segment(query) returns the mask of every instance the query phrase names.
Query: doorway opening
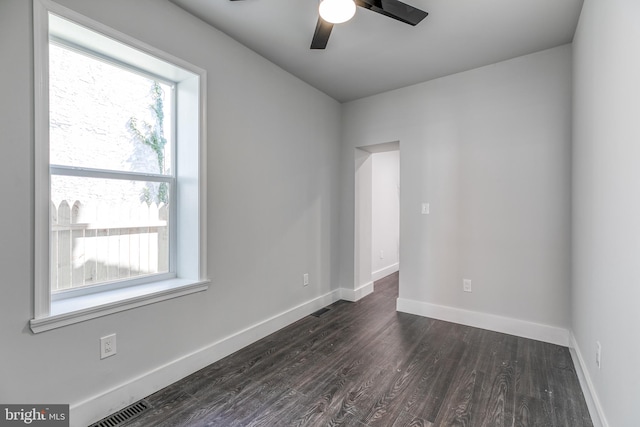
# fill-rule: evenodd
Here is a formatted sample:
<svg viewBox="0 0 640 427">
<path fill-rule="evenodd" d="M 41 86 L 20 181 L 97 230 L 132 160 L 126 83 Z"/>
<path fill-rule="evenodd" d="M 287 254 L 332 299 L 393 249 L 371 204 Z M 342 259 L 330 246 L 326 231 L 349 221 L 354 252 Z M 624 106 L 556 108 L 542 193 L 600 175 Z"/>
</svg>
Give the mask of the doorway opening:
<svg viewBox="0 0 640 427">
<path fill-rule="evenodd" d="M 400 210 L 400 145 L 398 141 L 355 148 L 355 225 L 354 230 L 355 290 L 358 298 L 373 292 L 373 282 L 399 270 L 400 250 L 399 218 Z"/>
</svg>

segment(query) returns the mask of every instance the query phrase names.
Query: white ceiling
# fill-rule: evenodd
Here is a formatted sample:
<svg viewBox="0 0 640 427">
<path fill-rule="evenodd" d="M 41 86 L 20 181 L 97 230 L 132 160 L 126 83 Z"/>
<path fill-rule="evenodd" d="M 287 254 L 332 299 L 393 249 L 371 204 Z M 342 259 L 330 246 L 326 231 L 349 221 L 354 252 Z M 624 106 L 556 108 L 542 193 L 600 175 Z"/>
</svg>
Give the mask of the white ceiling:
<svg viewBox="0 0 640 427">
<path fill-rule="evenodd" d="M 326 50 L 309 50 L 316 23 L 318 0 L 170 0 L 296 76 L 341 102 L 349 101 L 561 45 L 572 41 L 583 0 L 405 0 L 406 3 L 430 13 L 416 28 L 359 7 L 355 17 L 347 23 L 334 26 Z"/>
</svg>

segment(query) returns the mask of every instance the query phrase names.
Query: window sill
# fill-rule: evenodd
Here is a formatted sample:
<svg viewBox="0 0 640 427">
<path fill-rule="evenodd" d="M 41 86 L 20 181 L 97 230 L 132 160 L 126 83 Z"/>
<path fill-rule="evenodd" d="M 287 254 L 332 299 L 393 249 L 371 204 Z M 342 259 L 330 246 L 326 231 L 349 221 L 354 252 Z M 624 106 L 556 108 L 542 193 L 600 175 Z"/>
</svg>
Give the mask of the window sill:
<svg viewBox="0 0 640 427">
<path fill-rule="evenodd" d="M 50 316 L 31 320 L 30 325 L 32 332 L 38 333 L 138 307 L 190 294 L 207 290 L 209 286 L 209 280 L 196 281 L 185 279 L 173 279 L 164 281 L 154 282 L 136 286 L 69 298 L 51 302 L 51 311 Z"/>
</svg>

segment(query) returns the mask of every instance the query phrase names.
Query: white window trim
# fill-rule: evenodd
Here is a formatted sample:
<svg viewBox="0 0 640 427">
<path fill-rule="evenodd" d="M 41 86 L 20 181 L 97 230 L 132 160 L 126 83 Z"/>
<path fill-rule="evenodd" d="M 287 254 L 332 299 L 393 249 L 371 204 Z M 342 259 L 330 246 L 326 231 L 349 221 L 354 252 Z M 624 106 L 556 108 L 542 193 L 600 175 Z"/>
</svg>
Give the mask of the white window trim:
<svg viewBox="0 0 640 427">
<path fill-rule="evenodd" d="M 117 31 L 49 0 L 34 0 L 34 47 L 35 155 L 34 273 L 34 312 L 30 325 L 33 332 L 37 333 L 157 302 L 207 290 L 209 285 L 206 266 L 206 72 L 202 69 Z M 180 149 L 176 156 L 177 190 L 175 206 L 178 210 L 175 215 L 178 231 L 173 240 L 177 248 L 175 252 L 175 278 L 143 283 L 132 282 L 131 286 L 89 294 L 79 293 L 75 296 L 52 302 L 51 297 L 49 263 L 50 232 L 49 203 L 49 96 L 48 79 L 49 13 L 59 16 L 156 58 L 158 64 L 169 63 L 183 70 L 166 77 L 171 80 L 178 80 L 175 96 L 180 107 L 176 112 L 176 134 L 183 147 L 188 146 L 188 151 Z M 135 64 L 139 68 L 144 69 L 145 64 Z"/>
</svg>

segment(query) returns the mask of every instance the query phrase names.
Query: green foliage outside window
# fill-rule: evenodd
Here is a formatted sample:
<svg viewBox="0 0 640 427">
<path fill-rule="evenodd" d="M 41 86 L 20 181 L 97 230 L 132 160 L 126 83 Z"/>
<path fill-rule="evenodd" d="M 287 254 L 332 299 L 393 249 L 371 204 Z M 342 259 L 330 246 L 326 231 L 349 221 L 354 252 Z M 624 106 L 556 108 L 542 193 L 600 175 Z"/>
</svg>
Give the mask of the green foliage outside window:
<svg viewBox="0 0 640 427">
<path fill-rule="evenodd" d="M 149 107 L 153 114 L 154 118 L 154 123 L 150 124 L 144 121 L 140 125 L 135 117 L 131 117 L 127 123 L 127 128 L 133 137 L 135 142 L 147 146 L 153 150 L 157 157 L 158 173 L 165 174 L 166 170 L 164 150 L 167 143 L 164 133 L 163 127 L 164 121 L 164 92 L 159 83 L 154 81 L 150 91 L 150 95 L 152 99 L 152 103 Z M 149 205 L 152 203 L 168 205 L 169 201 L 168 187 L 166 183 L 148 183 L 146 187 L 142 190 L 140 197 L 141 201 L 145 202 Z"/>
</svg>

